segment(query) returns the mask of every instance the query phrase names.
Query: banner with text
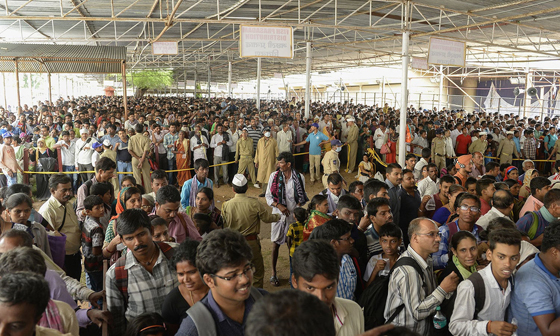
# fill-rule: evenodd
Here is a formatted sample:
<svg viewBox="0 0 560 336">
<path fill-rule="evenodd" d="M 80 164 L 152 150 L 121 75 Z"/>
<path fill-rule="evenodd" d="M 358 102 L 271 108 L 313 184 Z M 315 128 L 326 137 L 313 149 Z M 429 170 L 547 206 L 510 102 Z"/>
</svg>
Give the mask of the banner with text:
<svg viewBox="0 0 560 336">
<path fill-rule="evenodd" d="M 429 68 L 427 58 L 412 57 L 412 60 L 411 65 L 413 69 L 428 70 Z"/>
<path fill-rule="evenodd" d="M 431 37 L 430 40 L 429 47 L 428 62 L 429 64 L 449 66 L 465 67 L 466 49 L 466 43 L 445 39 Z"/>
<path fill-rule="evenodd" d="M 241 25 L 240 42 L 240 57 L 251 57 L 280 58 L 293 58 L 293 34 L 292 27 L 281 27 L 259 26 Z"/>
<path fill-rule="evenodd" d="M 178 53 L 178 42 L 153 42 L 152 45 L 152 53 L 155 55 L 177 55 Z"/>
</svg>

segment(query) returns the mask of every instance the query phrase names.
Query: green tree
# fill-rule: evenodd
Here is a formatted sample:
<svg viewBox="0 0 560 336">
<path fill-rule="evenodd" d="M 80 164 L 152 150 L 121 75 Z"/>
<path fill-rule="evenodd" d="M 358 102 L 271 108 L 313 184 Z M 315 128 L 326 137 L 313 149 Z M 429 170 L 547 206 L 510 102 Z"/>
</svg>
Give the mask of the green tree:
<svg viewBox="0 0 560 336">
<path fill-rule="evenodd" d="M 173 71 L 167 70 L 144 70 L 140 71 L 130 72 L 127 75 L 127 83 L 134 84 L 136 87 L 135 98 L 140 98 L 149 90 L 153 90 L 162 89 L 166 87 L 171 86 L 173 82 Z"/>
</svg>

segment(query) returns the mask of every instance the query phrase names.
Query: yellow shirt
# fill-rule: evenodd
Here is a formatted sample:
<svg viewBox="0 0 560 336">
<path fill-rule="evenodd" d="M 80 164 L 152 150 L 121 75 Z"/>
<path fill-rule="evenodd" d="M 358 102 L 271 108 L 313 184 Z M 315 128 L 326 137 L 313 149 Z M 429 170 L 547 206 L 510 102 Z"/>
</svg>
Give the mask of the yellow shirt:
<svg viewBox="0 0 560 336">
<path fill-rule="evenodd" d="M 76 200 L 75 198 L 67 202 L 65 206 L 61 204 L 54 196 L 51 196 L 40 208 L 38 212 L 52 225 L 54 229 L 66 235 L 66 255 L 72 255 L 77 253 L 80 251 L 81 243 L 81 231 L 78 223 L 78 219 L 74 210 L 73 204 Z M 61 231 L 60 228 L 64 220 L 64 225 Z M 65 208 L 66 206 L 66 216 L 65 213 Z"/>
<path fill-rule="evenodd" d="M 129 150 L 130 150 L 135 153 L 138 157 L 142 157 L 144 153 L 149 151 L 151 142 L 150 139 L 141 134 L 136 134 L 129 139 L 128 145 Z"/>
</svg>

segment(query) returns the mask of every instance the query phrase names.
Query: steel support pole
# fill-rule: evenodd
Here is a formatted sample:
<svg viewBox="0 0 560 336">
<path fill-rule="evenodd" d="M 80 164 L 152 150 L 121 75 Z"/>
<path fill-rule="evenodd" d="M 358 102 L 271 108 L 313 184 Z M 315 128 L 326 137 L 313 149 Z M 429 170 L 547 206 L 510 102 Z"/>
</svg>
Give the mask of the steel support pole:
<svg viewBox="0 0 560 336">
<path fill-rule="evenodd" d="M 260 113 L 260 101 L 261 73 L 261 57 L 257 58 L 257 76 L 256 91 L 257 89 L 256 98 L 256 107 L 259 111 Z"/>
<path fill-rule="evenodd" d="M 228 97 L 231 97 L 232 95 L 232 63 L 230 60 L 228 63 Z"/>
<path fill-rule="evenodd" d="M 3 85 L 3 89 L 4 103 L 4 107 L 7 111 L 8 107 L 7 103 L 6 86 L 5 77 L 5 73 L 2 73 Z"/>
<path fill-rule="evenodd" d="M 441 110 L 442 105 L 443 89 L 443 83 L 444 79 L 443 72 L 443 67 L 444 66 L 440 65 L 440 76 L 439 91 L 439 95 L 438 110 L 442 111 Z"/>
<path fill-rule="evenodd" d="M 20 91 L 19 72 L 18 64 L 18 60 L 16 58 L 15 61 L 15 73 L 16 79 L 17 97 L 17 101 L 18 105 L 17 110 L 18 116 L 21 112 L 21 108 Z"/>
<path fill-rule="evenodd" d="M 305 118 L 309 118 L 310 116 L 310 98 L 311 80 L 312 50 L 311 45 L 311 41 L 307 41 L 306 44 L 306 75 L 305 98 Z"/>
<path fill-rule="evenodd" d="M 382 76 L 381 93 L 381 108 L 384 108 L 385 102 L 385 95 L 384 91 L 385 85 L 385 76 Z"/>
<path fill-rule="evenodd" d="M 195 69 L 194 78 L 194 98 L 196 98 L 198 93 L 197 87 L 198 83 L 197 78 L 197 72 Z"/>
<path fill-rule="evenodd" d="M 184 98 L 186 98 L 187 94 L 187 72 L 185 71 L 183 72 L 184 78 Z"/>
<path fill-rule="evenodd" d="M 401 91 L 400 121 L 399 130 L 399 146 L 398 150 L 399 156 L 398 162 L 403 167 L 405 167 L 406 151 L 406 124 L 408 100 L 408 80 L 409 54 L 409 41 L 408 20 L 410 4 L 408 0 L 403 4 L 404 8 L 404 13 L 403 22 L 404 20 L 402 39 L 402 68 Z"/>
<path fill-rule="evenodd" d="M 48 76 L 48 92 L 49 102 L 53 103 L 52 102 L 52 89 L 51 78 L 51 74 L 49 71 Z"/>
<path fill-rule="evenodd" d="M 123 104 L 124 106 L 125 120 L 129 119 L 128 118 L 128 108 L 127 101 L 126 82 L 126 64 L 123 60 L 121 67 L 122 76 L 123 96 Z"/>
<path fill-rule="evenodd" d="M 527 107 L 529 107 L 530 109 L 531 103 L 531 98 L 528 94 L 528 90 L 531 86 L 530 79 L 531 81 L 531 74 L 529 69 L 527 69 L 525 83 L 525 91 L 524 95 L 525 95 L 523 110 L 523 118 L 525 118 L 527 113 Z"/>
<path fill-rule="evenodd" d="M 210 63 L 208 63 L 208 102 L 210 102 L 211 98 L 211 72 Z"/>
</svg>

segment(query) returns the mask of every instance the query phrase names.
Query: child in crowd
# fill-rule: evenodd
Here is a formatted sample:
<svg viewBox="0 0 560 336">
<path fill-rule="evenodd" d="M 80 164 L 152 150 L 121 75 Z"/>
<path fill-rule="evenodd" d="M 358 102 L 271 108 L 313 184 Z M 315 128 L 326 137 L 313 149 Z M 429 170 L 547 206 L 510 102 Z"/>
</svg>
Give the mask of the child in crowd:
<svg viewBox="0 0 560 336">
<path fill-rule="evenodd" d="M 327 196 L 318 194 L 313 197 L 310 202 L 308 206 L 308 218 L 304 225 L 303 232 L 303 241 L 307 241 L 313 229 L 322 225 L 326 222 L 332 218 L 327 215 L 329 209 Z"/>
<path fill-rule="evenodd" d="M 380 244 L 383 250 L 383 254 L 378 254 L 371 257 L 366 267 L 366 270 L 364 274 L 364 281 L 366 281 L 368 287 L 378 275 L 383 276 L 387 276 L 390 270 L 400 256 L 399 247 L 402 242 L 402 230 L 396 225 L 391 223 L 387 223 L 380 228 L 379 235 Z"/>
<path fill-rule="evenodd" d="M 112 212 L 113 193 L 113 189 L 111 185 L 107 183 L 96 183 L 91 186 L 90 190 L 90 194 L 93 195 L 99 196 L 103 201 L 105 211 L 103 215 L 100 219 L 100 223 L 103 227 L 105 231 L 111 218 Z"/>
<path fill-rule="evenodd" d="M 210 232 L 213 230 L 212 227 L 212 220 L 210 216 L 206 214 L 201 213 L 197 213 L 193 215 L 193 221 L 198 231 L 203 238 Z"/>
<path fill-rule="evenodd" d="M 98 142 L 94 142 L 91 147 L 95 150 L 94 151 L 92 155 L 92 164 L 94 168 L 96 163 L 99 159 L 101 154 L 102 154 L 104 149 L 102 144 Z"/>
<path fill-rule="evenodd" d="M 104 233 L 104 229 L 100 222 L 100 218 L 103 217 L 106 211 L 103 199 L 97 195 L 90 195 L 84 199 L 84 207 L 86 214 L 85 220 L 81 225 L 81 234 L 82 251 L 84 258 L 84 266 L 88 287 L 94 291 L 99 291 L 103 290 L 103 259 L 102 248 L 105 237 Z"/>
<path fill-rule="evenodd" d="M 167 222 L 162 218 L 158 216 L 155 215 L 150 217 L 151 219 L 151 223 L 153 230 L 153 232 L 152 237 L 153 241 L 166 242 L 166 243 L 171 242 L 173 242 L 173 238 L 169 236 Z"/>
<path fill-rule="evenodd" d="M 307 217 L 307 212 L 304 208 L 298 207 L 294 209 L 294 214 L 296 221 L 290 225 L 287 234 L 287 244 L 289 251 L 290 273 L 290 280 L 292 277 L 292 257 L 295 250 L 303 241 L 303 237 L 304 223 Z M 291 280 L 290 285 L 292 286 Z"/>
</svg>

